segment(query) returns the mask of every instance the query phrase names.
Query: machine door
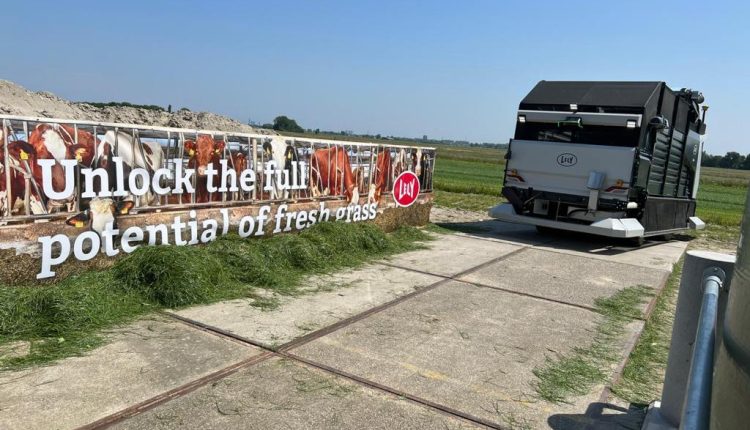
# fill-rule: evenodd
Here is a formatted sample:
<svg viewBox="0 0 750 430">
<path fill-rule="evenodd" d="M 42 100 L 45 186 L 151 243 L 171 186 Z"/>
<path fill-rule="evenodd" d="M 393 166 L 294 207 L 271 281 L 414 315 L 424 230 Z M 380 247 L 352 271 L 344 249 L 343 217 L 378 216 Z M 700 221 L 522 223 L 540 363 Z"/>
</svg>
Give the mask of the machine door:
<svg viewBox="0 0 750 430">
<path fill-rule="evenodd" d="M 581 196 L 590 196 L 591 187 L 590 179 L 593 171 L 600 182 L 600 198 L 627 200 L 636 149 L 631 147 L 570 143 L 528 140 L 512 140 L 510 147 L 510 157 L 507 161 L 505 185 L 520 188 L 532 188 L 536 191 L 542 191 Z"/>
</svg>

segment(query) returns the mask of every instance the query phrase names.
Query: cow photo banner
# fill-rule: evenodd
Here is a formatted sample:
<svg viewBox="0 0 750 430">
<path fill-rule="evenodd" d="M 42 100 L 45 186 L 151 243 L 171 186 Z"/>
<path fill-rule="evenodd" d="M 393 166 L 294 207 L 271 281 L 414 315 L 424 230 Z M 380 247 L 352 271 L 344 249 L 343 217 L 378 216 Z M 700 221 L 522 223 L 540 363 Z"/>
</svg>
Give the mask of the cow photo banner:
<svg viewBox="0 0 750 430">
<path fill-rule="evenodd" d="M 0 115 L 0 247 L 27 248 L 40 255 L 39 279 L 54 277 L 56 267 L 71 258 L 84 261 L 103 253 L 109 256 L 132 252 L 141 245 L 190 245 L 205 243 L 232 232 L 246 238 L 303 230 L 319 222 L 334 221 L 355 222 L 373 220 L 386 208 L 404 208 L 431 195 L 435 148 L 417 147 L 223 131 L 195 130 L 150 126 Z"/>
</svg>

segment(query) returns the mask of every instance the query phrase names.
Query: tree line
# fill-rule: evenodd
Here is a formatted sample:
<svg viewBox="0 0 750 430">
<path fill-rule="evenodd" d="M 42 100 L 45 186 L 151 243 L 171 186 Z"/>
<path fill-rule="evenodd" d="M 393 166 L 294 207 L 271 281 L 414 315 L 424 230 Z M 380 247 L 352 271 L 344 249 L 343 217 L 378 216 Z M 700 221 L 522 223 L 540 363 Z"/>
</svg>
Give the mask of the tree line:
<svg viewBox="0 0 750 430">
<path fill-rule="evenodd" d="M 707 154 L 709 153 L 703 151 L 701 162 L 701 165 L 707 167 L 716 167 L 733 169 L 750 170 L 750 154 L 746 156 L 734 151 L 727 152 L 724 156 Z"/>
<path fill-rule="evenodd" d="M 318 135 L 330 135 L 352 136 L 362 138 L 377 140 L 391 140 L 407 142 L 438 144 L 445 144 L 459 146 L 484 147 L 499 148 L 507 147 L 507 144 L 499 144 L 488 142 L 482 142 L 480 143 L 461 140 L 439 139 L 429 139 L 427 135 L 423 135 L 421 139 L 417 138 L 389 136 L 378 134 L 357 134 L 350 130 L 334 131 L 317 129 L 306 129 L 301 126 L 293 119 L 283 115 L 275 117 L 272 123 L 268 123 L 260 124 L 248 119 L 248 125 L 263 128 L 284 132 L 303 133 Z"/>
</svg>

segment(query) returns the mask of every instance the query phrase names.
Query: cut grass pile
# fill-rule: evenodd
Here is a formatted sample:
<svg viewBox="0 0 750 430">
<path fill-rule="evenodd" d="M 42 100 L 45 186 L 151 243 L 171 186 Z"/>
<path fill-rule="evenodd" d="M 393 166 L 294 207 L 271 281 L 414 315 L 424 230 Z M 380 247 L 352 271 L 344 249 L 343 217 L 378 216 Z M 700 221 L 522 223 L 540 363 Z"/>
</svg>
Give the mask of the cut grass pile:
<svg viewBox="0 0 750 430">
<path fill-rule="evenodd" d="M 15 286 L 0 286 L 0 346 L 21 342 L 30 342 L 30 352 L 22 356 L 0 356 L 0 368 L 18 368 L 80 354 L 104 342 L 101 332 L 155 310 L 247 297 L 254 298 L 254 305 L 263 308 L 273 307 L 273 302 L 255 295 L 256 288 L 263 288 L 287 295 L 296 294 L 304 276 L 358 265 L 370 260 L 423 246 L 419 242 L 429 240 L 430 236 L 418 229 L 406 227 L 388 234 L 371 224 L 323 223 L 297 234 L 281 235 L 263 239 L 243 239 L 235 235 L 227 235 L 206 246 L 181 247 L 167 246 L 141 247 L 131 254 L 121 258 L 108 270 L 87 272 L 81 275 L 73 275 L 55 284 Z"/>
<path fill-rule="evenodd" d="M 565 403 L 571 395 L 586 395 L 594 385 L 605 382 L 611 370 L 611 366 L 619 359 L 619 346 L 628 323 L 643 316 L 639 308 L 653 294 L 650 288 L 643 286 L 636 286 L 623 289 L 611 297 L 595 300 L 595 310 L 601 314 L 601 319 L 597 326 L 593 340 L 587 347 L 575 347 L 571 353 L 553 358 L 547 357 L 545 365 L 533 371 L 538 380 L 534 386 L 537 393 L 542 399 L 555 403 Z"/>
</svg>

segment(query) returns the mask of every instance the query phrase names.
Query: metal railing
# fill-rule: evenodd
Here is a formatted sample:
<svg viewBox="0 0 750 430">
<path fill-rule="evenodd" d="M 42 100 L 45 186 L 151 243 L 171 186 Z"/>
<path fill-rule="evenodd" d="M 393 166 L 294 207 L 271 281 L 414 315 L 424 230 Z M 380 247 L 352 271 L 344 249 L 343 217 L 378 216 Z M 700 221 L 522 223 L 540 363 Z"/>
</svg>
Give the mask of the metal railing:
<svg viewBox="0 0 750 430">
<path fill-rule="evenodd" d="M 726 274 L 720 267 L 710 267 L 704 271 L 703 278 L 701 283 L 703 290 L 702 302 L 690 364 L 690 368 L 682 414 L 680 421 L 680 428 L 687 430 L 700 430 L 708 428 L 709 417 L 711 404 L 713 366 L 719 296 Z"/>
<path fill-rule="evenodd" d="M 211 192 L 206 201 L 198 201 L 197 193 L 157 194 L 149 183 L 147 195 L 133 197 L 136 212 L 180 210 L 189 207 L 231 206 L 280 201 L 343 199 L 347 197 L 347 182 L 353 177 L 358 194 L 366 198 L 373 186 L 378 185 L 384 195 L 391 191 L 396 176 L 402 171 L 409 170 L 418 173 L 422 192 L 432 192 L 432 180 L 435 157 L 435 148 L 296 137 L 251 133 L 205 130 L 77 120 L 0 115 L 0 176 L 0 223 L 23 222 L 61 217 L 81 210 L 82 169 L 99 168 L 108 144 L 111 155 L 129 159 L 127 170 L 142 168 L 152 173 L 158 169 L 168 169 L 170 173 L 159 186 L 168 187 L 174 186 L 177 168 L 196 168 L 197 158 L 185 149 L 186 143 L 193 144 L 200 138 L 210 137 L 215 145 L 212 161 L 226 160 L 227 166 L 239 175 L 239 162 L 256 171 L 256 181 L 251 190 Z M 64 159 L 77 159 L 73 197 L 65 201 L 48 201 L 41 193 L 42 184 L 39 166 L 32 163 L 35 158 L 54 158 L 58 164 Z M 263 170 L 270 160 L 283 160 L 285 156 L 278 153 L 290 147 L 295 160 L 306 163 L 309 187 L 289 190 L 280 195 L 277 185 L 267 183 Z M 336 180 L 319 190 L 321 195 L 314 195 L 314 174 L 313 154 L 327 150 L 330 173 Z M 65 143 L 64 147 L 46 148 L 41 140 L 46 138 Z M 378 169 L 378 157 L 390 159 L 388 169 Z M 192 177 L 193 188 L 200 188 L 200 177 L 196 173 Z M 343 150 L 345 157 L 330 155 Z"/>
</svg>

